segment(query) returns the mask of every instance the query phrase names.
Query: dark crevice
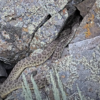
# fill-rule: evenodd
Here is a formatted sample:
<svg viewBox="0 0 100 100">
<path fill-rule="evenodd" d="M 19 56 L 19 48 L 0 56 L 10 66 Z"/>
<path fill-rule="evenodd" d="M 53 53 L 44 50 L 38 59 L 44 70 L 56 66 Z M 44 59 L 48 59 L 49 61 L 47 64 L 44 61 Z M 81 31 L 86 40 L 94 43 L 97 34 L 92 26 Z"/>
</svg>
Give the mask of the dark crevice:
<svg viewBox="0 0 100 100">
<path fill-rule="evenodd" d="M 61 29 L 58 34 L 57 38 L 59 38 L 59 36 L 60 36 L 62 31 L 68 29 L 68 28 L 72 29 L 73 26 L 77 23 L 79 23 L 80 24 L 83 19 L 84 18 L 80 15 L 80 11 L 75 7 L 76 10 L 72 12 L 73 13 L 68 15 L 70 15 L 64 23 Z M 70 6 L 66 6 L 66 8 L 68 7 Z M 69 10 L 68 12 L 70 13 Z"/>
<path fill-rule="evenodd" d="M 0 61 L 0 83 L 4 82 L 7 77 L 10 73 L 14 65 L 10 65 L 5 63 L 2 61 Z"/>
<path fill-rule="evenodd" d="M 32 40 L 33 39 L 35 34 L 39 28 L 43 26 L 51 17 L 50 13 L 49 15 L 48 15 L 44 18 L 45 19 L 41 21 L 38 26 L 37 26 L 32 34 L 32 37 L 30 42 L 29 45 L 29 47 Z"/>
<path fill-rule="evenodd" d="M 41 22 L 38 27 L 39 28 L 43 26 L 45 22 L 46 23 L 51 17 L 50 13 L 45 19 L 46 20 L 41 21 Z"/>
</svg>

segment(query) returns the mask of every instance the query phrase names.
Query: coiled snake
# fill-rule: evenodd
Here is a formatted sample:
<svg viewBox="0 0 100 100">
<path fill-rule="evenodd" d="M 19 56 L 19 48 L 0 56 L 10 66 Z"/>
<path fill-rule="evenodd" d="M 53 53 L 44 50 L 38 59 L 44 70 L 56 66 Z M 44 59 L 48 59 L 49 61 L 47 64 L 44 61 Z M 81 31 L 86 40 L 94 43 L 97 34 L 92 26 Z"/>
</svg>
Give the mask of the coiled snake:
<svg viewBox="0 0 100 100">
<path fill-rule="evenodd" d="M 67 30 L 63 31 L 60 37 L 56 39 L 51 43 L 49 44 L 45 50 L 43 50 L 43 52 L 35 56 L 27 57 L 18 62 L 13 69 L 8 77 L 5 81 L 0 87 L 0 94 L 1 98 L 5 98 L 8 94 L 17 89 L 22 87 L 21 80 L 18 80 L 19 75 L 21 74 L 24 69 L 30 67 L 39 65 L 46 61 L 49 57 L 50 59 L 50 56 L 54 53 L 53 59 L 58 58 L 59 58 L 63 50 L 63 49 L 65 46 L 66 45 L 71 41 L 75 33 L 73 31 L 73 34 L 67 34 L 66 31 Z M 45 81 L 41 80 L 43 86 L 43 81 L 45 86 L 45 83 L 46 85 Z M 40 82 L 38 86 L 41 87 L 41 86 Z"/>
</svg>

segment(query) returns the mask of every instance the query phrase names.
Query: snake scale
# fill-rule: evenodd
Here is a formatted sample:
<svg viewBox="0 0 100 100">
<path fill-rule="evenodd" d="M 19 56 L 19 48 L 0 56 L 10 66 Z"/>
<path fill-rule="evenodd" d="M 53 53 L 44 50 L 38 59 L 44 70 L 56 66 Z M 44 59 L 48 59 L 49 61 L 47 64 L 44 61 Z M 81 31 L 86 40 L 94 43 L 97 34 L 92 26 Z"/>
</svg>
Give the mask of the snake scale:
<svg viewBox="0 0 100 100">
<path fill-rule="evenodd" d="M 54 54 L 53 59 L 59 58 L 62 52 L 64 47 L 65 47 L 65 44 L 68 44 L 72 39 L 75 33 L 73 31 L 73 34 L 66 34 L 66 30 L 65 30 L 60 37 L 56 39 L 47 46 L 46 49 L 43 50 L 43 52 L 37 55 L 34 55 L 30 57 L 27 57 L 18 62 L 13 69 L 8 77 L 5 81 L 0 87 L 0 94 L 1 98 L 5 98 L 8 94 L 17 89 L 22 87 L 22 80 L 19 80 L 18 78 L 24 69 L 30 67 L 39 65 L 43 63 L 48 59 L 49 59 L 52 54 L 53 56 L 53 52 Z M 45 79 L 41 79 L 41 82 L 36 84 L 40 87 L 41 87 L 40 85 L 42 81 L 42 85 L 45 84 L 46 84 L 44 80 Z"/>
</svg>

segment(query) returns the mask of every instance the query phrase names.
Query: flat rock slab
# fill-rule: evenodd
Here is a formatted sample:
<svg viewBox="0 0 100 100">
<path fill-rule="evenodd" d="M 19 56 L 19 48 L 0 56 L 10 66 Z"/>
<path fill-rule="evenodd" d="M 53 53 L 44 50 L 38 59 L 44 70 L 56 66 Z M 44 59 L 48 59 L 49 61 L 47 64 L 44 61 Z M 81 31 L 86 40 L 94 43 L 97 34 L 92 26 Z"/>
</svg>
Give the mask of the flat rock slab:
<svg viewBox="0 0 100 100">
<path fill-rule="evenodd" d="M 85 15 L 88 14 L 89 11 L 96 1 L 96 0 L 92 0 L 90 1 L 90 0 L 73 0 L 73 3 L 76 3 L 77 4 L 76 6 L 77 8 L 80 11 L 80 13 L 83 18 Z M 78 5 L 77 3 L 79 3 Z M 79 1 L 80 1 L 80 4 Z M 83 1 L 81 2 L 81 1 Z M 76 2 L 78 2 L 76 3 Z"/>
<path fill-rule="evenodd" d="M 95 49 L 96 46 L 100 44 L 100 36 L 96 36 L 96 37 L 89 39 L 88 39 L 78 42 L 71 44 L 69 44 L 69 51 L 70 55 L 77 56 L 77 57 L 81 55 L 80 54 L 83 52 L 86 52 L 86 50 L 90 50 L 91 51 L 91 50 Z M 87 54 L 88 54 L 88 53 L 87 52 Z M 90 53 L 91 53 L 91 52 L 90 52 Z"/>
<path fill-rule="evenodd" d="M 78 42 L 71 44 L 69 44 L 69 52 L 71 56 L 64 57 L 58 61 L 55 62 L 58 64 L 54 64 L 54 68 L 55 66 L 59 71 L 60 76 L 64 85 L 65 85 L 66 91 L 71 98 L 71 95 L 74 95 L 74 99 L 76 95 L 75 94 L 77 90 L 77 83 L 80 90 L 84 96 L 85 98 L 89 98 L 85 100 L 92 100 L 90 99 L 97 100 L 95 99 L 99 100 L 100 98 L 100 69 L 99 65 L 100 59 L 100 36 L 99 36 L 89 39 Z"/>
</svg>

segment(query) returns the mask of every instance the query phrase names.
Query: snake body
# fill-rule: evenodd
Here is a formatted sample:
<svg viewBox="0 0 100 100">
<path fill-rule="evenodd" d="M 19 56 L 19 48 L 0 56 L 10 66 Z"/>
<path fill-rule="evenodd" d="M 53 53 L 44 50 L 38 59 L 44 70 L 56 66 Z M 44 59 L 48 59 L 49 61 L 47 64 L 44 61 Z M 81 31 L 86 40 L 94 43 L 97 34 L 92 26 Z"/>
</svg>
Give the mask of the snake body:
<svg viewBox="0 0 100 100">
<path fill-rule="evenodd" d="M 0 94 L 1 98 L 3 98 L 8 94 L 14 90 L 18 88 L 17 85 L 18 83 L 19 88 L 20 81 L 17 80 L 16 82 L 16 80 L 25 68 L 26 68 L 39 65 L 46 61 L 52 54 L 54 51 L 58 42 L 58 40 L 54 41 L 42 52 L 42 53 L 35 56 L 29 57 L 27 57 L 17 63 L 12 71 L 8 77 L 2 85 L 1 84 L 0 90 Z"/>
<path fill-rule="evenodd" d="M 73 34 L 69 34 L 64 36 L 62 34 L 60 38 L 56 39 L 51 43 L 49 44 L 45 50 L 41 53 L 37 55 L 29 57 L 27 57 L 18 62 L 13 69 L 8 77 L 5 81 L 0 87 L 0 94 L 1 98 L 5 98 L 8 94 L 17 89 L 22 87 L 22 80 L 19 80 L 18 78 L 19 76 L 25 68 L 26 68 L 39 65 L 43 63 L 49 58 L 50 58 L 50 56 L 54 53 L 53 59 L 59 58 L 63 50 L 63 49 L 65 46 L 65 44 L 68 44 L 72 39 L 74 35 L 74 32 Z M 43 84 L 43 81 L 45 85 L 45 81 L 43 80 L 41 80 Z M 62 32 L 65 34 L 66 31 Z M 62 45 L 63 43 L 64 45 Z M 59 47 L 60 46 L 62 47 Z"/>
</svg>

